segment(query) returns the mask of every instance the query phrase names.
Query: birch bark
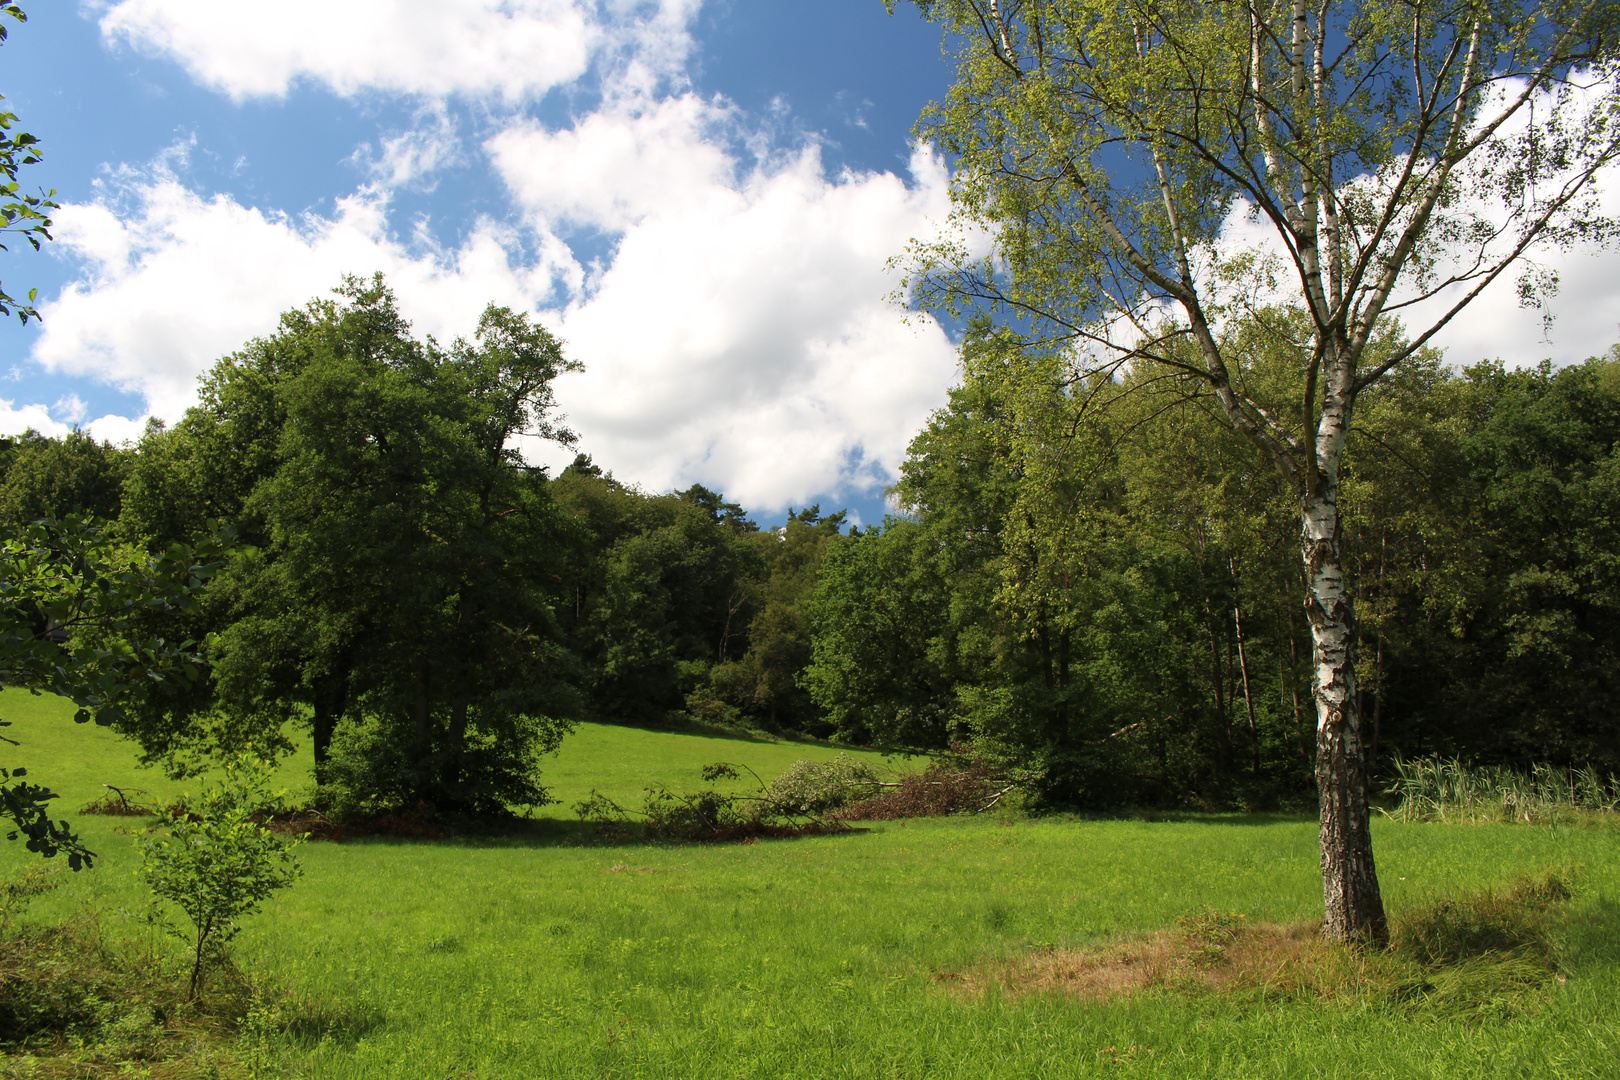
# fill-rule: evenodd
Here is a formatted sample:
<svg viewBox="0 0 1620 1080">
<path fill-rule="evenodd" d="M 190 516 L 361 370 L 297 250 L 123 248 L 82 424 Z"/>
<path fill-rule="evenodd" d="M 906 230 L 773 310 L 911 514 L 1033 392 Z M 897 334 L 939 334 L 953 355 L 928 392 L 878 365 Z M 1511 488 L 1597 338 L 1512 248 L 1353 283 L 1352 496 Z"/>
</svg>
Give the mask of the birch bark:
<svg viewBox="0 0 1620 1080">
<path fill-rule="evenodd" d="M 1354 398 L 1343 391 L 1343 365 L 1332 364 L 1316 441 L 1317 472 L 1301 493 L 1301 550 L 1307 586 L 1306 611 L 1313 638 L 1313 693 L 1317 709 L 1317 752 L 1315 772 L 1319 795 L 1321 864 L 1324 892 L 1324 934 L 1335 940 L 1385 944 L 1389 935 L 1372 851 L 1360 714 L 1354 667 L 1355 614 L 1341 559 L 1338 471 Z"/>
</svg>

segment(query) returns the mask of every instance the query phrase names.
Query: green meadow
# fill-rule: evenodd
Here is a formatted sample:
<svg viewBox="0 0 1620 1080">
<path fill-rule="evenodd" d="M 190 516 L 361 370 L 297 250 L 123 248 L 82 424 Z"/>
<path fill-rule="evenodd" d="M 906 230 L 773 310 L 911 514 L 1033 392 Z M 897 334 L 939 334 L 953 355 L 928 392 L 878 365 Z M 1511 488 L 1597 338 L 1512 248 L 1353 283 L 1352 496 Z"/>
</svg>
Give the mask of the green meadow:
<svg viewBox="0 0 1620 1080">
<path fill-rule="evenodd" d="M 1155 991 L 1107 1002 L 1055 995 L 953 994 L 947 973 L 984 969 L 1052 947 L 1083 947 L 1162 928 L 1206 907 L 1284 923 L 1320 912 L 1314 822 L 1289 816 L 1179 815 L 1150 820 L 978 818 L 885 823 L 848 835 L 730 845 L 603 844 L 558 823 L 489 839 L 432 842 L 374 839 L 303 847 L 304 878 L 271 901 L 237 941 L 236 957 L 265 1002 L 234 1048 L 243 1075 L 325 1078 L 739 1077 L 1006 1078 L 1021 1077 L 1396 1078 L 1594 1077 L 1620 1074 L 1620 829 L 1600 828 L 1376 823 L 1375 841 L 1391 913 L 1556 866 L 1574 872 L 1578 891 L 1563 913 L 1561 978 L 1539 989 L 1458 1011 L 1404 1001 L 1278 999 Z M 831 757 L 831 748 L 586 726 L 570 738 L 544 775 L 568 802 L 595 788 L 624 799 L 653 781 L 690 782 L 707 761 L 745 762 L 768 779 L 799 757 Z M 6 690 L 1 705 L 22 745 L 8 754 L 76 809 L 114 782 L 165 797 L 184 787 L 135 766 L 131 747 L 106 731 L 72 724 L 62 703 Z M 98 910 L 109 936 L 149 934 L 131 831 L 141 819 L 87 816 L 74 819 L 102 860 L 29 908 L 27 919 L 48 922 Z M 307 782 L 308 761 L 292 760 L 284 773 L 290 787 Z M 13 872 L 27 859 L 14 843 L 2 855 Z M 13 1058 L 10 1075 L 30 1075 L 30 1062 Z M 552 822 L 568 821 L 567 807 L 547 807 Z"/>
</svg>

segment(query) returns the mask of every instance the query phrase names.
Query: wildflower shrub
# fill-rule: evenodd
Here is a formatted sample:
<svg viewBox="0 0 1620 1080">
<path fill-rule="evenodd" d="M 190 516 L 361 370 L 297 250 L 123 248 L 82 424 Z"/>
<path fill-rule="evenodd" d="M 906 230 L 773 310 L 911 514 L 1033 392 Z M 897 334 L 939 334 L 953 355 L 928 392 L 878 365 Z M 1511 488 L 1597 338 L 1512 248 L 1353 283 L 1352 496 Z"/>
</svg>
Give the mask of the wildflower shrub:
<svg viewBox="0 0 1620 1080">
<path fill-rule="evenodd" d="M 256 911 L 272 893 L 291 884 L 301 871 L 292 853 L 300 839 L 276 833 L 269 823 L 283 808 L 283 796 L 269 790 L 270 764 L 254 756 L 241 755 L 226 765 L 222 779 L 195 798 L 187 796 L 161 813 L 156 829 L 140 841 L 144 857 L 142 875 L 157 897 L 171 902 L 185 914 L 192 927 L 173 931 L 193 949 L 188 999 L 196 999 L 207 966 L 222 961 L 243 917 Z"/>
</svg>

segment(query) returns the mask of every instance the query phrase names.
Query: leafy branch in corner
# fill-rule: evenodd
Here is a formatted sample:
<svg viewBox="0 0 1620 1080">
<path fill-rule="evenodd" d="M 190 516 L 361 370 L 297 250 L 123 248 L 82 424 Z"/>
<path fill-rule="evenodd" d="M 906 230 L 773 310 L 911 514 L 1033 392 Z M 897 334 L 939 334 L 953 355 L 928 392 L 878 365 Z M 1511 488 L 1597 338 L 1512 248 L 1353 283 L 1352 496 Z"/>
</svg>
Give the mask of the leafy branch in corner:
<svg viewBox="0 0 1620 1080">
<path fill-rule="evenodd" d="M 61 520 L 47 518 L 0 538 L 0 684 L 66 697 L 77 705 L 74 721 L 113 725 L 125 720 L 127 700 L 203 679 L 207 664 L 191 641 L 174 642 L 144 630 L 149 619 L 169 613 L 196 610 L 195 592 L 212 576 L 234 535 L 218 528 L 197 545 L 174 544 L 155 555 L 115 537 L 106 524 L 72 515 Z M 48 803 L 58 796 L 47 788 L 24 779 L 25 769 L 0 769 L 0 812 L 15 825 L 7 839 L 27 838 L 27 849 L 46 857 L 65 852 L 73 870 L 90 865 L 94 855 L 75 836 L 66 821 L 50 821 Z"/>
<path fill-rule="evenodd" d="M 19 118 L 8 110 L 0 110 L 0 185 L 0 234 L 10 233 L 20 236 L 38 251 L 42 240 L 51 240 L 49 212 L 58 208 L 55 189 L 39 189 L 38 193 L 31 195 L 23 191 L 18 179 L 19 169 L 42 161 L 37 137 L 25 131 L 12 131 Z M 29 289 L 26 303 L 14 298 L 0 286 L 0 316 L 16 313 L 23 324 L 40 317 L 34 305 L 37 298 L 37 289 Z M 0 5 L 0 15 L 8 15 L 20 23 L 27 21 L 22 7 L 15 4 Z M 0 21 L 0 45 L 6 41 L 7 28 Z M 4 243 L 0 243 L 0 251 L 9 250 Z"/>
</svg>

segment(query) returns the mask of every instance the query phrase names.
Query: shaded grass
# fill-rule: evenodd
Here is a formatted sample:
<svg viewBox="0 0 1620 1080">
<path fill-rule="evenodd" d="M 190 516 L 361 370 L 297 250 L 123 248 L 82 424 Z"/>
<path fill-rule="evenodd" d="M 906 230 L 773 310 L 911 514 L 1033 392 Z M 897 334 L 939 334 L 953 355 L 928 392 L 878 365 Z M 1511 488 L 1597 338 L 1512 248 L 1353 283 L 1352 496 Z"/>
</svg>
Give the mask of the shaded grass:
<svg viewBox="0 0 1620 1080">
<path fill-rule="evenodd" d="M 98 916 L 82 911 L 76 917 L 55 924 L 11 926 L 0 932 L 0 1049 L 12 1063 L 28 1062 L 27 1076 L 128 1076 L 130 1069 L 171 1076 L 213 1072 L 236 1065 L 233 1049 L 252 994 L 235 966 L 225 963 L 214 973 L 208 994 L 188 1002 L 182 966 L 155 940 L 127 935 L 106 936 Z"/>
</svg>

